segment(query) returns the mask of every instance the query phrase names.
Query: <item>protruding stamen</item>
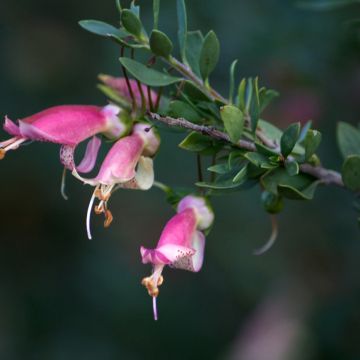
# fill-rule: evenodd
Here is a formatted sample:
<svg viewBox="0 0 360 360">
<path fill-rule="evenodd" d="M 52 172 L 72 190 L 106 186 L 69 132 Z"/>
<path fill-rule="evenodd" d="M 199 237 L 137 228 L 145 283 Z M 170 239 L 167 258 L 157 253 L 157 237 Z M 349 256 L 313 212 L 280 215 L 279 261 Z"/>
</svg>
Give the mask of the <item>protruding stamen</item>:
<svg viewBox="0 0 360 360">
<path fill-rule="evenodd" d="M 19 138 L 14 138 L 14 141 L 12 142 L 3 149 L 6 152 L 10 150 L 16 150 L 22 143 L 26 141 L 27 140 L 23 138 L 17 139 Z"/>
<path fill-rule="evenodd" d="M 61 188 L 61 193 L 62 197 L 66 200 L 68 200 L 68 196 L 67 196 L 65 191 L 66 179 L 66 173 L 67 169 L 68 168 L 64 167 L 63 174 L 62 173 Z"/>
<path fill-rule="evenodd" d="M 92 239 L 90 225 L 91 216 L 93 205 L 96 195 L 95 195 L 98 188 L 96 188 L 90 200 L 87 212 L 86 223 L 87 233 L 89 241 L 90 240 Z"/>
<path fill-rule="evenodd" d="M 153 296 L 153 308 L 154 320 L 157 321 L 158 319 L 157 303 L 157 297 Z"/>
<path fill-rule="evenodd" d="M 253 253 L 255 255 L 261 255 L 268 251 L 274 244 L 277 238 L 278 234 L 278 227 L 277 220 L 274 214 L 270 216 L 271 219 L 272 231 L 271 235 L 269 239 L 265 244 L 265 245 L 260 248 L 255 250 Z"/>
<path fill-rule="evenodd" d="M 6 152 L 4 149 L 0 149 L 0 160 L 4 159 Z"/>
<path fill-rule="evenodd" d="M 110 226 L 113 220 L 113 217 L 111 211 L 107 209 L 105 212 L 105 216 L 104 227 L 106 228 Z"/>
</svg>

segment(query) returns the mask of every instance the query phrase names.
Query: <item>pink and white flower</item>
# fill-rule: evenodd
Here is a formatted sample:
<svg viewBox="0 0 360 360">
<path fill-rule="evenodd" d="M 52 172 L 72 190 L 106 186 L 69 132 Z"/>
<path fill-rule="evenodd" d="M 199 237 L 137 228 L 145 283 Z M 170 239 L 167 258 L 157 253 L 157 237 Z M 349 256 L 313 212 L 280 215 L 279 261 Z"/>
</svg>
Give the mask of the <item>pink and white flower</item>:
<svg viewBox="0 0 360 360">
<path fill-rule="evenodd" d="M 177 206 L 177 214 L 168 222 L 163 230 L 156 248 L 152 249 L 141 248 L 142 263 L 151 263 L 153 266 L 153 272 L 151 276 L 143 279 L 142 283 L 147 289 L 149 294 L 153 299 L 153 309 L 155 321 L 158 318 L 156 300 L 159 293 L 159 287 L 163 282 L 162 271 L 166 265 L 175 268 L 196 272 L 200 271 L 203 262 L 205 243 L 205 237 L 202 231 L 207 229 L 212 225 L 214 218 L 213 212 L 203 197 L 189 195 L 182 199 Z"/>
<path fill-rule="evenodd" d="M 98 134 L 101 133 L 110 138 L 117 138 L 121 136 L 126 132 L 127 128 L 125 124 L 121 122 L 118 116 L 121 110 L 118 106 L 108 105 L 102 108 L 97 106 L 83 105 L 63 105 L 49 108 L 31 116 L 18 120 L 16 124 L 7 117 L 5 119 L 4 130 L 14 137 L 0 143 L 0 159 L 2 159 L 8 151 L 17 149 L 23 143 L 28 140 L 35 141 L 50 142 L 62 145 L 61 152 L 61 160 L 66 166 L 70 163 L 73 163 L 73 157 L 76 146 L 81 142 Z M 91 171 L 95 164 L 96 158 L 100 145 L 100 140 L 94 137 L 88 145 L 84 159 L 77 168 L 79 172 L 87 172 Z"/>
<path fill-rule="evenodd" d="M 95 207 L 95 212 L 98 214 L 104 213 L 105 217 L 104 227 L 108 227 L 112 220 L 112 215 L 107 205 L 110 197 L 113 192 L 120 188 L 147 190 L 152 187 L 154 180 L 153 162 L 152 158 L 158 150 L 160 144 L 160 140 L 155 131 L 146 124 L 137 123 L 134 127 L 131 135 L 124 137 L 116 142 L 109 151 L 104 160 L 96 177 L 91 179 L 86 179 L 80 176 L 76 167 L 70 163 L 67 166 L 73 169 L 73 175 L 85 183 L 95 187 L 88 209 L 86 222 L 87 228 L 88 238 L 91 239 L 90 224 L 90 220 L 93 204 L 96 198 L 100 200 L 99 204 Z"/>
</svg>

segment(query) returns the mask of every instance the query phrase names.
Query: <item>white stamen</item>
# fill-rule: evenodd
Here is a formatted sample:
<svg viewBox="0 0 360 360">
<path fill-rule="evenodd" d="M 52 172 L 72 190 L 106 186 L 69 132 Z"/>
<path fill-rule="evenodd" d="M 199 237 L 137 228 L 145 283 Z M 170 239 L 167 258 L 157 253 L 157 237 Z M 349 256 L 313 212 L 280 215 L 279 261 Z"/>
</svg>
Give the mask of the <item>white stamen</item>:
<svg viewBox="0 0 360 360">
<path fill-rule="evenodd" d="M 64 166 L 63 175 L 62 173 L 61 188 L 61 193 L 62 197 L 66 200 L 68 200 L 68 196 L 67 196 L 65 191 L 66 179 L 66 172 L 67 168 L 65 167 Z"/>
<path fill-rule="evenodd" d="M 157 321 L 158 319 L 157 303 L 157 298 L 155 297 L 153 297 L 153 308 L 154 320 Z"/>
<path fill-rule="evenodd" d="M 98 187 L 97 186 L 90 200 L 87 212 L 86 223 L 87 235 L 89 240 L 93 239 L 92 238 L 90 226 L 91 215 L 94 202 L 96 196 L 95 195 L 96 192 Z"/>
<path fill-rule="evenodd" d="M 16 141 L 17 139 L 17 137 L 12 137 L 14 138 L 10 138 L 9 140 L 4 141 L 0 143 L 0 148 L 4 148 L 10 145 Z"/>
<path fill-rule="evenodd" d="M 21 138 L 13 142 L 9 145 L 7 145 L 4 149 L 5 151 L 14 150 L 18 148 L 20 144 L 21 144 L 27 140 L 23 138 Z"/>
<path fill-rule="evenodd" d="M 272 230 L 271 236 L 265 245 L 258 249 L 257 249 L 252 253 L 255 255 L 261 255 L 268 251 L 274 244 L 277 238 L 278 234 L 278 226 L 276 218 L 273 214 L 269 217 L 271 218 Z"/>
</svg>

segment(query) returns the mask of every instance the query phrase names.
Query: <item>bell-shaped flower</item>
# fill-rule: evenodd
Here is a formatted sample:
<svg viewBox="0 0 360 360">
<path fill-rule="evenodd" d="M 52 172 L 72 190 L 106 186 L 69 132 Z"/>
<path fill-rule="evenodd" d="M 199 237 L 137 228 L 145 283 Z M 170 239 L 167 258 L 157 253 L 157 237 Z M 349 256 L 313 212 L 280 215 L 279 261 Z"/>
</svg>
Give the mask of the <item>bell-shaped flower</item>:
<svg viewBox="0 0 360 360">
<path fill-rule="evenodd" d="M 16 124 L 7 117 L 5 119 L 4 130 L 14 137 L 0 143 L 0 159 L 4 158 L 5 154 L 10 150 L 15 150 L 23 143 L 28 140 L 50 142 L 62 145 L 61 153 L 61 161 L 67 166 L 72 163 L 71 159 L 77 145 L 81 142 L 97 134 L 101 133 L 111 138 L 117 138 L 121 136 L 125 133 L 127 126 L 119 118 L 120 108 L 113 105 L 108 105 L 102 108 L 97 106 L 83 105 L 63 105 L 49 108 L 33 115 L 19 120 Z M 95 164 L 96 157 L 100 144 L 100 140 L 94 137 L 88 145 L 85 156 L 78 168 L 80 172 L 90 172 Z"/>
<path fill-rule="evenodd" d="M 130 78 L 128 84 L 126 79 L 122 77 L 114 77 L 107 75 L 100 75 L 99 78 L 103 83 L 113 91 L 114 91 L 117 96 L 128 104 L 132 104 L 132 98 L 129 89 L 130 86 L 133 95 L 136 102 L 139 106 L 142 104 L 142 97 L 141 93 L 144 95 L 146 108 L 150 111 L 150 103 L 155 104 L 157 100 L 157 93 L 154 91 L 149 89 L 146 85 L 142 84 L 138 84 L 136 80 L 131 79 Z"/>
<path fill-rule="evenodd" d="M 182 199 L 177 206 L 177 214 L 168 222 L 163 230 L 156 248 L 152 249 L 141 248 L 142 263 L 151 263 L 153 266 L 153 271 L 151 276 L 143 279 L 142 283 L 147 289 L 149 294 L 153 299 L 153 309 L 155 321 L 158 318 L 156 300 L 159 293 L 159 287 L 163 282 L 162 271 L 166 265 L 174 268 L 197 272 L 201 269 L 203 261 L 205 244 L 205 237 L 202 231 L 207 229 L 212 225 L 214 218 L 213 212 L 203 197 L 189 195 Z"/>
<path fill-rule="evenodd" d="M 95 187 L 94 191 L 89 204 L 86 223 L 88 238 L 91 239 L 90 224 L 90 218 L 95 198 L 99 199 L 99 203 L 95 208 L 95 214 L 105 214 L 105 221 L 104 226 L 108 227 L 112 220 L 112 215 L 108 207 L 108 202 L 110 197 L 113 192 L 120 188 L 147 190 L 152 187 L 154 181 L 153 162 L 152 158 L 158 150 L 160 144 L 160 140 L 154 129 L 146 124 L 137 123 L 134 127 L 131 135 L 122 138 L 113 145 L 106 156 L 100 168 L 98 175 L 92 179 L 85 179 L 78 174 L 76 167 L 72 166 L 73 170 L 73 175 L 85 183 Z"/>
</svg>

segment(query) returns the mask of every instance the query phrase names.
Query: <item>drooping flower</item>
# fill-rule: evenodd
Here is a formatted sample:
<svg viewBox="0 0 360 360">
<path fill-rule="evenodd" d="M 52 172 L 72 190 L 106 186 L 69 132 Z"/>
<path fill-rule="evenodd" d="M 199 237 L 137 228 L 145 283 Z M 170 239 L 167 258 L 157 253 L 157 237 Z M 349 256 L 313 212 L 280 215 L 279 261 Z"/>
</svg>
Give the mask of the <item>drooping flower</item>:
<svg viewBox="0 0 360 360">
<path fill-rule="evenodd" d="M 7 117 L 5 119 L 4 130 L 14 137 L 0 143 L 0 159 L 2 159 L 8 151 L 17 149 L 23 143 L 28 140 L 50 142 L 62 145 L 61 156 L 61 160 L 65 166 L 73 162 L 68 158 L 72 158 L 76 147 L 79 143 L 97 134 L 101 133 L 111 138 L 119 138 L 126 130 L 126 126 L 119 118 L 120 108 L 113 105 L 108 105 L 102 108 L 97 106 L 83 105 L 63 105 L 49 108 L 33 115 L 22 119 L 16 124 Z M 96 157 L 100 144 L 100 140 L 95 136 L 88 145 L 84 158 L 78 167 L 78 171 L 83 172 L 90 172 L 95 164 Z"/>
<path fill-rule="evenodd" d="M 91 239 L 90 224 L 90 220 L 93 204 L 96 198 L 100 200 L 99 204 L 95 207 L 95 214 L 105 214 L 105 221 L 104 226 L 108 227 L 112 220 L 112 215 L 108 207 L 108 202 L 110 197 L 113 192 L 120 188 L 147 190 L 152 186 L 154 181 L 153 162 L 152 158 L 158 150 L 160 144 L 160 140 L 155 131 L 146 124 L 137 123 L 134 127 L 131 135 L 124 137 L 116 142 L 109 151 L 104 160 L 96 177 L 92 179 L 85 179 L 78 174 L 76 167 L 72 166 L 73 170 L 73 175 L 85 183 L 95 187 L 94 191 L 89 204 L 86 221 L 88 238 Z"/>
<path fill-rule="evenodd" d="M 109 75 L 100 75 L 99 78 L 103 83 L 114 91 L 120 98 L 124 99 L 127 103 L 131 104 L 132 100 L 131 95 L 129 91 L 129 87 L 125 78 L 119 77 L 113 77 Z M 149 90 L 147 86 L 141 84 L 140 89 L 137 81 L 133 80 L 134 79 L 129 79 L 129 84 L 135 99 L 139 107 L 142 102 L 141 90 L 143 93 L 145 98 L 147 110 L 151 109 L 150 108 L 150 101 L 155 105 L 157 98 L 157 94 L 154 90 Z"/>
<path fill-rule="evenodd" d="M 156 299 L 159 293 L 159 287 L 163 282 L 162 271 L 166 265 L 174 268 L 197 272 L 201 269 L 203 261 L 205 244 L 205 236 L 202 231 L 208 229 L 212 224 L 215 216 L 204 198 L 190 195 L 182 199 L 177 206 L 177 214 L 168 222 L 163 230 L 156 248 L 152 249 L 141 248 L 142 263 L 151 263 L 153 266 L 153 271 L 151 276 L 143 279 L 142 283 L 147 289 L 149 294 L 153 299 L 153 309 L 155 321 L 158 317 Z"/>
</svg>

